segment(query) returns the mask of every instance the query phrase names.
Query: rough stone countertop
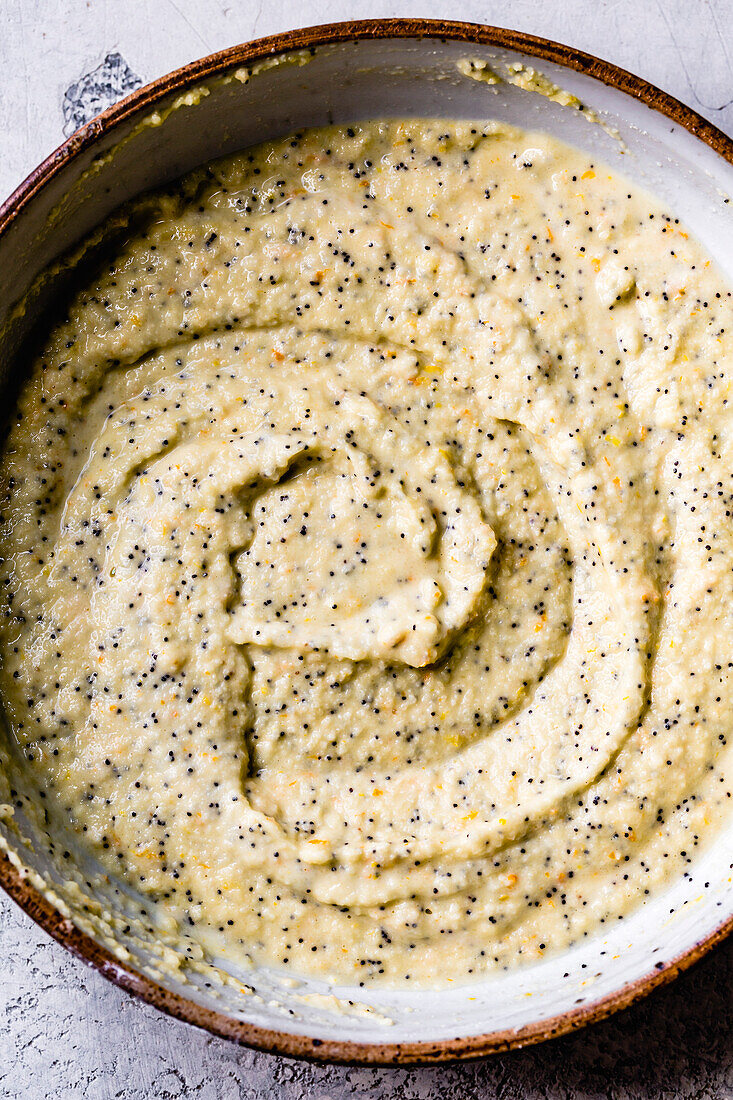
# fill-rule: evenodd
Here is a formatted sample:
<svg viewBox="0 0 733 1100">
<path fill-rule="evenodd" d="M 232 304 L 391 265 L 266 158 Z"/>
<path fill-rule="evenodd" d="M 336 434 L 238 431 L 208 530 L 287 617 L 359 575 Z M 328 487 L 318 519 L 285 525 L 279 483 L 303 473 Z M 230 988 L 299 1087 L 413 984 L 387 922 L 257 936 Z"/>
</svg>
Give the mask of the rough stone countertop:
<svg viewBox="0 0 733 1100">
<path fill-rule="evenodd" d="M 611 1020 L 549 1044 L 461 1066 L 419 1069 L 362 1069 L 312 1066 L 245 1050 L 166 1017 L 124 993 L 70 957 L 3 895 L 0 899 L 0 1098 L 61 1098 L 65 1100 L 166 1100 L 191 1097 L 197 1100 L 348 1100 L 623 1100 L 733 1100 L 733 938 L 673 984 Z M 733 39 L 730 32 L 731 0 L 513 0 L 510 6 L 503 0 L 309 0 L 0 0 L 0 198 L 7 194 L 39 160 L 88 117 L 135 86 L 197 57 L 240 41 L 300 25 L 367 16 L 428 15 L 504 25 L 564 41 L 614 61 L 672 92 L 729 132 L 733 132 Z"/>
</svg>

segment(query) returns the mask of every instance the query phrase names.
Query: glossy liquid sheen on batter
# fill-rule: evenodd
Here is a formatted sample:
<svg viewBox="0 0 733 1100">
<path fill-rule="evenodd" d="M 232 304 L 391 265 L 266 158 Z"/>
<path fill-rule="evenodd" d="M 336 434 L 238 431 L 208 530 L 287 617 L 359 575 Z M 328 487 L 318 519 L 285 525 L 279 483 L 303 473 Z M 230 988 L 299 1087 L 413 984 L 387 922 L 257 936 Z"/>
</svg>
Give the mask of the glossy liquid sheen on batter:
<svg viewBox="0 0 733 1100">
<path fill-rule="evenodd" d="M 183 931 L 220 952 L 350 982 L 437 983 L 540 957 L 602 930 L 687 868 L 698 847 L 715 835 L 732 796 L 726 756 L 733 704 L 733 437 L 728 399 L 733 371 L 733 300 L 720 274 L 670 213 L 607 168 L 548 137 L 496 125 L 406 120 L 306 132 L 214 164 L 137 207 L 125 242 L 70 303 L 24 385 L 2 457 L 2 695 L 48 812 L 63 817 L 108 869 L 177 918 Z"/>
</svg>

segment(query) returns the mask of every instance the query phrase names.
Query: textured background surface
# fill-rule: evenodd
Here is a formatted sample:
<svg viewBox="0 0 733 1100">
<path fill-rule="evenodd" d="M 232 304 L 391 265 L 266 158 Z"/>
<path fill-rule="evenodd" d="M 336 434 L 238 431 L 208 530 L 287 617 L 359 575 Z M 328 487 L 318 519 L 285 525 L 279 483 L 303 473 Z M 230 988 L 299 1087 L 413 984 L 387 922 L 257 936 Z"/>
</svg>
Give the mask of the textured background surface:
<svg viewBox="0 0 733 1100">
<path fill-rule="evenodd" d="M 671 986 L 623 1015 L 552 1044 L 464 1066 L 413 1070 L 320 1068 L 246 1051 L 164 1017 L 126 995 L 72 959 L 2 895 L 0 899 L 0 1097 L 147 1100 L 192 1097 L 198 1100 L 347 1100 L 474 1100 L 732 1100 L 733 1084 L 733 940 Z M 428 0 L 393 3 L 377 0 L 84 0 L 0 0 L 0 193 L 7 194 L 34 165 L 80 123 L 131 88 L 203 54 L 255 37 L 305 24 L 369 16 L 432 15 L 505 25 L 568 42 L 629 68 L 681 98 L 729 132 L 733 132 L 733 38 L 730 32 L 731 0 L 512 0 Z"/>
</svg>

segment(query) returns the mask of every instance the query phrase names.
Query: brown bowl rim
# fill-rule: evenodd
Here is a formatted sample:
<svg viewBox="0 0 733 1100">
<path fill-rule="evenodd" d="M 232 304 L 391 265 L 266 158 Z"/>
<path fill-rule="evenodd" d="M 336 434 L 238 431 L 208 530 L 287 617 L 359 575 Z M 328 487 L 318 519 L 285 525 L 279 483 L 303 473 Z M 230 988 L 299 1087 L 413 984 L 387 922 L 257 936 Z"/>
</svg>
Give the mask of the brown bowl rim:
<svg viewBox="0 0 733 1100">
<path fill-rule="evenodd" d="M 264 1052 L 315 1061 L 362 1065 L 431 1064 L 478 1057 L 531 1045 L 602 1020 L 637 1001 L 690 967 L 733 931 L 733 913 L 689 949 L 597 1001 L 523 1027 L 432 1042 L 375 1043 L 327 1040 L 260 1027 L 203 1007 L 187 998 L 169 991 L 125 964 L 62 915 L 5 854 L 0 852 L 0 885 L 25 913 L 72 954 L 126 991 L 173 1017 L 205 1029 L 211 1033 Z M 683 127 L 733 165 L 733 139 L 685 104 L 643 79 L 607 61 L 563 44 L 515 30 L 465 22 L 415 18 L 389 18 L 329 23 L 271 35 L 208 55 L 145 85 L 84 125 L 30 173 L 0 208 L 0 240 L 33 198 L 64 166 L 127 119 L 157 104 L 161 99 L 200 80 L 220 75 L 229 69 L 290 51 L 365 39 L 406 38 L 431 38 L 502 47 L 569 68 L 628 94 Z"/>
</svg>

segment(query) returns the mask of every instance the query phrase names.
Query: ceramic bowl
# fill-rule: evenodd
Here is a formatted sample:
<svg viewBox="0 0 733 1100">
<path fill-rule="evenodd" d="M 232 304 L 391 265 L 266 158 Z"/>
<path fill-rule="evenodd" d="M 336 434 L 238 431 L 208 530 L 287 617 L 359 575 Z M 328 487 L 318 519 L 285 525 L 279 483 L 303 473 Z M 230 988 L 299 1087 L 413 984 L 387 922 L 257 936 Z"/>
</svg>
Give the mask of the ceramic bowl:
<svg viewBox="0 0 733 1100">
<path fill-rule="evenodd" d="M 204 161 L 304 126 L 382 116 L 437 116 L 499 119 L 552 133 L 602 159 L 669 203 L 733 279 L 733 142 L 685 106 L 645 82 L 605 62 L 551 42 L 496 28 L 420 20 L 385 20 L 311 28 L 242 45 L 194 63 L 138 91 L 81 129 L 34 171 L 0 210 L 0 384 L 9 404 L 21 372 L 15 364 L 74 265 L 70 261 L 52 280 L 37 277 L 129 198 L 172 179 Z M 600 1019 L 672 978 L 725 936 L 733 924 L 732 832 L 719 836 L 688 874 L 614 928 L 558 956 L 476 983 L 433 992 L 338 989 L 338 1007 L 327 984 L 313 981 L 288 982 L 267 971 L 234 974 L 224 986 L 199 970 L 174 970 L 162 964 L 176 958 L 175 946 L 161 949 L 162 929 L 126 931 L 132 899 L 103 877 L 88 856 L 59 860 L 70 839 L 46 822 L 37 800 L 22 801 L 23 781 L 10 753 L 6 768 L 14 814 L 0 818 L 7 854 L 0 859 L 0 882 L 25 911 L 72 952 L 126 989 L 177 1017 L 252 1046 L 295 1056 L 369 1063 L 436 1061 L 474 1056 L 538 1041 Z M 492 86 L 460 74 L 461 59 L 481 59 L 502 76 L 516 63 L 531 67 L 580 100 L 596 116 L 504 82 Z"/>
</svg>

